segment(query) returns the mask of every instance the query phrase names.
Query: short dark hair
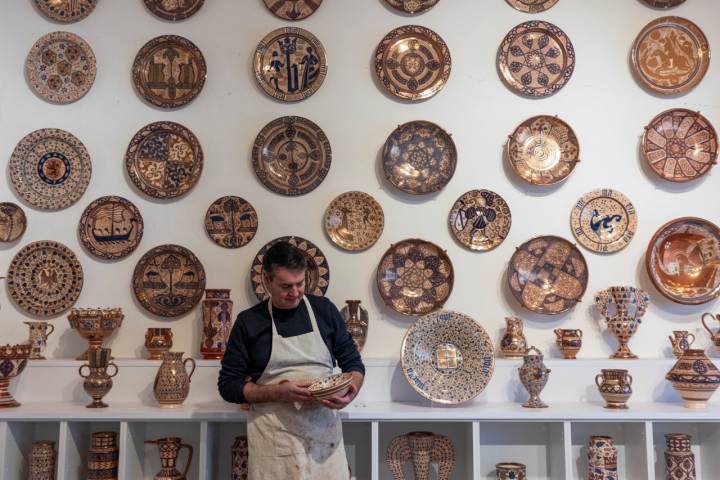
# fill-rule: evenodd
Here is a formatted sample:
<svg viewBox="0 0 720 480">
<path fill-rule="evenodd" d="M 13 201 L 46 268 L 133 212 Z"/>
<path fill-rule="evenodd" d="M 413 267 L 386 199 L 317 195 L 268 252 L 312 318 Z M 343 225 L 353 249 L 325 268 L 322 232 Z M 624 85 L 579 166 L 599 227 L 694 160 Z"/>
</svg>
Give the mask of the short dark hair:
<svg viewBox="0 0 720 480">
<path fill-rule="evenodd" d="M 307 260 L 305 254 L 297 247 L 286 241 L 278 241 L 269 248 L 263 259 L 263 269 L 268 275 L 271 281 L 274 277 L 275 273 L 275 267 L 280 266 L 290 270 L 303 270 L 307 269 Z"/>
</svg>

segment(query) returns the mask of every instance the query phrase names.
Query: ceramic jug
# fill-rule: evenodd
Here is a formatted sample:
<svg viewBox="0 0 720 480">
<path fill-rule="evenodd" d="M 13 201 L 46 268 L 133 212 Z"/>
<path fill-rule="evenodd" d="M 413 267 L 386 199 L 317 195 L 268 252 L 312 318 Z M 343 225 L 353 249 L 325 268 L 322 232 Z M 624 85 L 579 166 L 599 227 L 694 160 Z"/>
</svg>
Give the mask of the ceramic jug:
<svg viewBox="0 0 720 480">
<path fill-rule="evenodd" d="M 31 359 L 46 359 L 42 354 L 46 346 L 47 338 L 55 331 L 55 326 L 45 321 L 26 321 L 25 324 L 29 326 L 29 341 L 32 347 L 31 354 L 28 358 Z"/>
<path fill-rule="evenodd" d="M 582 345 L 582 338 L 583 334 L 581 329 L 555 329 L 554 332 L 556 335 L 556 343 L 564 358 L 567 359 L 576 359 L 576 356 Z"/>
<path fill-rule="evenodd" d="M 220 359 L 224 356 L 232 325 L 232 311 L 233 303 L 230 299 L 230 289 L 206 289 L 206 297 L 203 303 L 203 326 L 200 352 L 204 359 Z"/>
<path fill-rule="evenodd" d="M 105 408 L 109 405 L 101 401 L 102 399 L 110 391 L 113 385 L 112 378 L 116 376 L 119 370 L 115 363 L 109 361 L 111 350 L 110 348 L 92 348 L 88 350 L 88 363 L 81 366 L 78 371 L 80 376 L 84 379 L 83 386 L 86 393 L 92 397 L 93 401 L 85 407 L 90 408 Z M 108 372 L 109 367 L 113 367 L 114 371 L 111 376 Z M 88 373 L 84 374 L 82 370 L 88 368 Z"/>
<path fill-rule="evenodd" d="M 522 406 L 528 408 L 547 408 L 547 406 L 539 397 L 540 392 L 543 390 L 548 380 L 551 370 L 546 367 L 544 363 L 544 357 L 537 347 L 531 346 L 523 357 L 523 365 L 518 369 L 520 380 L 530 395 L 530 397 Z M 534 354 L 530 353 L 533 351 L 537 352 Z"/>
<path fill-rule="evenodd" d="M 190 388 L 190 381 L 196 367 L 194 359 L 188 357 L 183 360 L 182 357 L 184 352 L 164 352 L 162 363 L 156 375 L 153 388 L 154 395 L 162 408 L 170 408 L 180 406 L 188 396 Z M 186 365 L 189 361 L 192 365 L 190 373 L 187 372 Z"/>
<path fill-rule="evenodd" d="M 704 327 L 709 333 L 712 341 L 717 351 L 720 351 L 720 330 L 714 333 L 713 332 L 706 322 L 706 317 L 709 317 L 710 321 L 716 320 L 720 324 L 720 314 L 714 316 L 710 313 L 704 313 L 701 318 L 701 321 Z"/>
<path fill-rule="evenodd" d="M 598 374 L 595 379 L 596 384 L 600 393 L 606 402 L 605 408 L 616 409 L 628 409 L 626 403 L 632 394 L 632 376 L 624 369 L 603 369 L 601 374 Z"/>
<path fill-rule="evenodd" d="M 685 350 L 691 347 L 695 340 L 695 335 L 686 331 L 673 331 L 673 336 L 668 337 L 670 341 L 672 346 L 673 354 L 676 358 L 680 358 Z"/>
<path fill-rule="evenodd" d="M 187 444 L 182 443 L 182 439 L 178 437 L 168 437 L 155 440 L 146 440 L 145 444 L 155 444 L 158 446 L 161 464 L 161 470 L 154 476 L 154 480 L 186 480 L 186 476 L 191 464 L 193 453 L 193 447 Z M 179 451 L 184 448 L 188 450 L 188 455 L 187 462 L 181 474 L 176 468 Z"/>
<path fill-rule="evenodd" d="M 518 317 L 506 317 L 506 329 L 501 341 L 501 352 L 503 356 L 508 358 L 521 357 L 527 352 L 527 342 L 523 332 L 523 327 L 522 320 Z"/>
<path fill-rule="evenodd" d="M 695 457 L 691 450 L 691 438 L 689 435 L 677 433 L 669 433 L 665 434 L 666 444 L 665 454 L 666 472 L 666 478 L 670 480 L 696 480 L 695 463 Z"/>
<path fill-rule="evenodd" d="M 369 318 L 367 310 L 360 305 L 361 300 L 346 300 L 346 306 L 341 309 L 340 314 L 344 321 L 348 331 L 357 347 L 358 351 L 362 351 L 367 337 L 369 325 Z"/>
</svg>

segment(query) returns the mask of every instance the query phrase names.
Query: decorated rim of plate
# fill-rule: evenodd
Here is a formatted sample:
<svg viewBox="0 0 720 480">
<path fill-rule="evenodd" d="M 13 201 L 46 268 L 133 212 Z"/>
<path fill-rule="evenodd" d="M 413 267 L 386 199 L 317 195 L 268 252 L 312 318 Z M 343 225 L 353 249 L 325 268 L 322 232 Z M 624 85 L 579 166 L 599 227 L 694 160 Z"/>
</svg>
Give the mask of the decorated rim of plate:
<svg viewBox="0 0 720 480">
<path fill-rule="evenodd" d="M 310 10 L 309 13 L 297 12 L 295 8 L 299 0 L 262 0 L 268 10 L 274 15 L 279 18 L 290 21 L 299 21 L 307 18 L 314 14 L 320 7 L 323 0 L 300 0 L 300 2 Z M 292 14 L 281 15 L 277 12 L 290 3 L 293 8 L 293 12 L 297 13 L 294 19 Z"/>
<path fill-rule="evenodd" d="M 195 2 L 187 9 L 178 13 L 172 13 L 164 9 L 159 3 L 162 3 L 162 0 L 144 0 L 144 3 L 149 12 L 157 17 L 165 20 L 174 22 L 186 19 L 197 13 L 204 4 L 204 0 L 192 0 Z"/>
<path fill-rule="evenodd" d="M 553 7 L 558 1 L 558 0 L 511 0 L 505 0 L 509 5 L 516 10 L 526 13 L 539 13 L 547 10 Z"/>
<path fill-rule="evenodd" d="M 51 20 L 63 23 L 72 23 L 82 20 L 91 14 L 97 4 L 97 0 L 66 0 L 62 2 L 62 6 L 66 5 L 70 7 L 70 15 L 66 16 L 67 9 L 63 8 L 58 8 L 52 4 L 59 3 L 55 0 L 35 0 L 34 2 L 39 12 L 47 18 Z"/>
<path fill-rule="evenodd" d="M 326 208 L 324 216 L 324 227 L 327 234 L 334 244 L 345 250 L 352 251 L 358 251 L 367 249 L 374 245 L 380 237 L 384 229 L 384 213 L 380 204 L 370 195 L 364 192 L 358 191 L 349 191 L 336 196 Z M 342 205 L 347 205 L 347 203 L 351 203 L 360 208 L 364 207 L 363 224 L 370 215 L 375 215 L 378 219 L 376 227 L 370 231 L 371 235 L 363 237 L 362 241 L 356 241 L 355 239 L 347 217 L 351 210 L 343 211 L 339 211 L 344 214 L 340 218 L 332 212 L 338 211 Z M 343 228 L 354 237 L 351 239 L 345 239 L 339 231 Z"/>
<path fill-rule="evenodd" d="M 423 13 L 429 10 L 439 3 L 440 0 L 385 0 L 385 3 L 397 11 L 407 14 L 418 14 Z"/>
<path fill-rule="evenodd" d="M 586 248 L 597 253 L 613 253 L 624 249 L 634 237 L 637 230 L 637 212 L 632 202 L 620 191 L 609 188 L 602 188 L 593 190 L 582 195 L 576 202 L 571 210 L 570 217 L 571 230 L 577 241 Z M 597 241 L 590 238 L 581 222 L 583 213 L 590 202 L 605 198 L 619 205 L 626 216 L 617 220 L 618 213 L 602 216 L 600 211 L 589 218 L 592 224 L 594 217 L 599 217 L 590 229 L 594 232 L 599 229 L 610 229 L 611 234 L 614 228 L 611 222 L 621 222 L 624 218 L 626 222 L 623 233 L 613 241 L 607 242 L 600 241 L 599 236 Z"/>
</svg>

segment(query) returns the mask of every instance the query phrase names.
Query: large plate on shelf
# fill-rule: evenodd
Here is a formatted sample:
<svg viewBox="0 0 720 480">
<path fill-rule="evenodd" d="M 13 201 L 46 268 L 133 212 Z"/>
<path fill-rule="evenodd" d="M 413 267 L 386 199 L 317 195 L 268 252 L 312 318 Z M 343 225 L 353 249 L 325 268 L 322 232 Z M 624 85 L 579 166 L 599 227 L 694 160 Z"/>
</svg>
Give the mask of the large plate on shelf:
<svg viewBox="0 0 720 480">
<path fill-rule="evenodd" d="M 384 214 L 381 206 L 371 195 L 358 191 L 350 191 L 337 196 L 326 209 L 324 219 L 325 230 L 332 241 L 342 249 L 352 251 L 364 250 L 375 244 L 382 233 L 384 226 Z"/>
</svg>

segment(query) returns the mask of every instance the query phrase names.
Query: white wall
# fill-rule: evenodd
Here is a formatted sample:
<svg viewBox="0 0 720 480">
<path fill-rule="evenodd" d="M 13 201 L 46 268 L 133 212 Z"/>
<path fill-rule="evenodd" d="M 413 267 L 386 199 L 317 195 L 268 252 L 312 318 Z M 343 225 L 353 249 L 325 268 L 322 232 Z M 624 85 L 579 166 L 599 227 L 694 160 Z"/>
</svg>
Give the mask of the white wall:
<svg viewBox="0 0 720 480">
<path fill-rule="evenodd" d="M 375 286 L 375 267 L 390 244 L 409 237 L 422 237 L 446 248 L 455 268 L 455 288 L 445 307 L 472 315 L 497 341 L 506 315 L 517 314 L 526 319 L 528 341 L 555 355 L 553 327 L 579 327 L 587 334 L 581 357 L 606 357 L 614 350 L 615 341 L 604 332 L 592 306 L 592 294 L 608 285 L 627 284 L 647 288 L 654 302 L 630 347 L 644 358 L 669 356 L 667 336 L 673 328 L 695 330 L 703 347 L 709 343 L 705 333 L 698 331 L 701 312 L 718 310 L 718 303 L 693 307 L 671 304 L 652 287 L 644 268 L 644 250 L 658 226 L 678 216 L 696 215 L 720 224 L 718 201 L 719 166 L 699 181 L 677 186 L 657 179 L 639 160 L 638 143 L 644 127 L 658 112 L 678 106 L 700 111 L 720 129 L 720 96 L 717 61 L 712 61 L 704 81 L 690 93 L 675 99 L 654 97 L 636 85 L 629 67 L 629 50 L 634 38 L 647 22 L 664 14 L 637 0 L 590 1 L 562 0 L 545 14 L 529 15 L 515 11 L 502 0 L 443 0 L 427 13 L 412 18 L 398 15 L 380 0 L 326 0 L 314 16 L 297 24 L 313 32 L 325 46 L 330 64 L 327 79 L 315 96 L 296 104 L 278 103 L 263 93 L 254 80 L 251 63 L 255 45 L 269 31 L 287 24 L 268 13 L 260 0 L 209 0 L 194 18 L 175 24 L 164 22 L 146 12 L 141 0 L 103 0 L 88 18 L 74 25 L 54 25 L 35 11 L 31 0 L 7 0 L 0 21 L 0 158 L 7 160 L 23 135 L 38 128 L 55 127 L 70 131 L 84 142 L 93 160 L 93 178 L 85 194 L 74 206 L 58 212 L 43 212 L 24 205 L 30 226 L 19 242 L 0 245 L 0 271 L 6 271 L 14 254 L 31 240 L 58 239 L 76 252 L 85 270 L 85 285 L 76 306 L 120 306 L 126 314 L 125 324 L 110 342 L 117 357 L 143 357 L 144 328 L 165 325 L 174 329 L 176 349 L 198 354 L 201 308 L 173 321 L 154 317 L 139 306 L 131 291 L 131 276 L 137 260 L 152 247 L 173 242 L 190 248 L 204 263 L 208 288 L 231 288 L 236 312 L 255 303 L 248 274 L 255 253 L 270 239 L 292 233 L 314 241 L 327 255 L 332 273 L 327 295 L 340 306 L 349 298 L 360 298 L 370 311 L 371 325 L 364 355 L 369 358 L 397 358 L 404 332 L 414 319 L 396 314 L 382 304 Z M 635 240 L 619 254 L 603 256 L 582 249 L 590 269 L 590 283 L 582 303 L 565 315 L 550 318 L 525 312 L 505 289 L 504 269 L 515 248 L 533 235 L 554 234 L 573 240 L 568 220 L 572 205 L 583 193 L 606 185 L 627 194 L 638 209 L 639 225 Z M 328 177 L 314 192 L 298 198 L 283 197 L 263 188 L 253 173 L 250 156 L 252 141 L 263 126 L 277 116 L 304 115 L 322 127 L 331 141 L 334 159 Z M 205 150 L 205 166 L 199 184 L 183 198 L 166 202 L 149 199 L 137 191 L 126 176 L 123 161 L 128 142 L 141 126 L 157 120 L 178 121 L 194 131 Z M 513 94 L 500 82 L 495 65 L 496 49 L 507 32 L 518 23 L 535 18 L 554 22 L 570 36 L 577 53 L 577 67 L 568 85 L 553 97 L 533 101 Z M 372 59 L 376 45 L 390 29 L 410 22 L 430 27 L 443 37 L 452 52 L 453 66 L 448 85 L 432 99 L 413 105 L 387 97 L 375 82 Z M 386 137 L 397 124 L 416 119 L 432 120 L 453 134 L 459 153 L 458 169 L 449 185 L 437 195 L 410 198 L 384 181 L 378 158 Z M 194 102 L 178 111 L 162 111 L 143 103 L 132 88 L 130 68 L 138 49 L 153 36 L 172 33 L 186 36 L 203 50 L 209 69 L 205 88 Z M 502 160 L 503 143 L 518 123 L 535 114 L 557 114 L 573 127 L 581 143 L 582 162 L 567 182 L 551 188 L 531 188 L 515 179 Z M 87 96 L 72 105 L 54 106 L 36 97 L 24 82 L 23 67 L 28 50 L 42 34 L 63 29 L 79 34 L 92 46 L 98 61 L 98 78 Z M 85 253 L 76 235 L 77 222 L 86 205 L 107 193 L 125 196 L 138 206 L 145 220 L 145 235 L 137 251 L 121 261 L 103 262 Z M 446 228 L 447 214 L 457 197 L 472 188 L 488 188 L 501 194 L 512 208 L 513 222 L 509 237 L 499 248 L 484 254 L 460 248 Z M 370 193 L 381 203 L 386 215 L 386 228 L 377 245 L 362 253 L 348 253 L 335 247 L 322 231 L 324 209 L 337 194 L 356 189 Z M 233 194 L 247 198 L 258 211 L 260 227 L 252 243 L 238 250 L 225 250 L 208 239 L 202 225 L 206 209 L 217 197 Z M 706 33 L 712 49 L 720 49 L 720 3 L 713 0 L 690 0 L 668 13 L 692 19 Z M 0 342 L 17 342 L 27 336 L 24 313 L 16 308 L 4 289 L 0 295 Z M 50 357 L 75 357 L 85 344 L 60 315 L 53 320 L 59 330 L 48 340 Z M 0 201 L 19 201 L 8 181 L 0 182 Z"/>
</svg>

